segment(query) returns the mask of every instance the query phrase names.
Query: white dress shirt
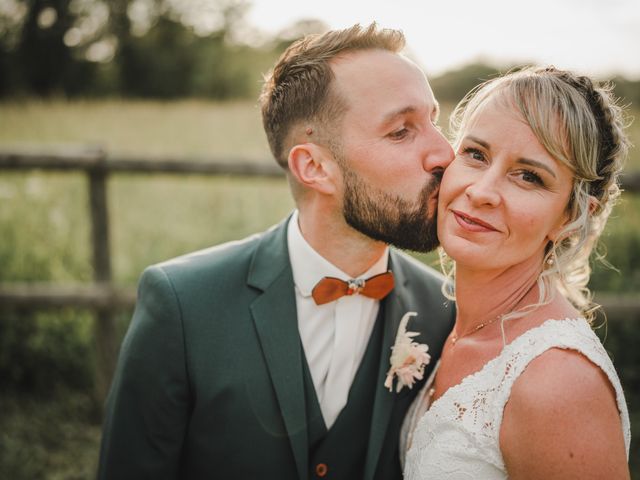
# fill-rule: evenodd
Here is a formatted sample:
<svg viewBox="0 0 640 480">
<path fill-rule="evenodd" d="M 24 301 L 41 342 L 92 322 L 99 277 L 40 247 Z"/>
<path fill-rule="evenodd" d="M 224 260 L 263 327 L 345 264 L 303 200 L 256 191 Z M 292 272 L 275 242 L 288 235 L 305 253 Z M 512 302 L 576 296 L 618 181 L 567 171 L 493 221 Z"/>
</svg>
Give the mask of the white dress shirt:
<svg viewBox="0 0 640 480">
<path fill-rule="evenodd" d="M 347 280 L 352 278 L 332 264 L 313 249 L 303 237 L 298 224 L 298 213 L 296 209 L 288 225 L 288 247 L 295 288 L 299 332 L 317 396 L 326 426 L 331 428 L 339 414 L 346 404 L 350 388 L 363 357 L 379 310 L 379 301 L 360 295 L 345 296 L 335 301 L 322 305 L 316 305 L 311 295 L 313 288 L 323 277 L 329 276 Z M 367 278 L 387 271 L 388 261 L 388 247 L 383 254 L 370 269 L 356 278 Z"/>
</svg>

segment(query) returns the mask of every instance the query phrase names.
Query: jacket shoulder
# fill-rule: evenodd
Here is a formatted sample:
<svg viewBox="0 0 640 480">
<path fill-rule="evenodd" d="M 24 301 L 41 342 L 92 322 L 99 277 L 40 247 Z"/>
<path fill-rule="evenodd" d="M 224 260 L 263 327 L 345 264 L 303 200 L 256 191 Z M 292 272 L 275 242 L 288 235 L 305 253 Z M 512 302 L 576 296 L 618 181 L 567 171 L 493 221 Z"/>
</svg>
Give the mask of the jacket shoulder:
<svg viewBox="0 0 640 480">
<path fill-rule="evenodd" d="M 445 280 L 444 275 L 433 268 L 428 266 L 411 256 L 403 252 L 396 250 L 392 250 L 391 253 L 393 263 L 400 266 L 405 276 L 411 279 L 419 279 L 433 287 L 440 288 Z"/>
<path fill-rule="evenodd" d="M 174 287 L 184 291 L 192 288 L 198 290 L 207 286 L 226 284 L 244 284 L 252 261 L 259 246 L 267 236 L 273 236 L 273 228 L 265 232 L 254 234 L 243 239 L 229 242 L 179 256 L 147 267 L 142 276 L 143 280 L 149 277 L 165 277 Z"/>
<path fill-rule="evenodd" d="M 430 312 L 432 316 L 440 317 L 448 324 L 452 324 L 455 314 L 455 304 L 444 296 L 442 289 L 445 279 L 444 275 L 414 258 L 402 252 L 392 251 L 393 268 L 402 272 L 403 288 L 403 296 L 409 304 Z"/>
<path fill-rule="evenodd" d="M 264 233 L 259 234 L 255 234 L 240 240 L 231 241 L 223 244 L 217 245 L 183 255 L 158 263 L 149 267 L 151 269 L 160 269 L 171 275 L 187 274 L 190 272 L 196 272 L 200 270 L 215 270 L 231 268 L 235 265 L 249 262 L 258 244 Z"/>
</svg>

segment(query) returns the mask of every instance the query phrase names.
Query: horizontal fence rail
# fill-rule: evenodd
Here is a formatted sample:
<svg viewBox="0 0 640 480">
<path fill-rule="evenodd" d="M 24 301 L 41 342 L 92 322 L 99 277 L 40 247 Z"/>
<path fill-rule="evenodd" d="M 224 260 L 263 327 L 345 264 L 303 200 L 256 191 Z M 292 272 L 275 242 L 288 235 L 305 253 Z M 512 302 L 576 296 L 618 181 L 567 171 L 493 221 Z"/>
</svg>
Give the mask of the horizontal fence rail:
<svg viewBox="0 0 640 480">
<path fill-rule="evenodd" d="M 40 283 L 0 283 L 0 303 L 3 307 L 19 309 L 41 309 L 73 307 L 95 309 L 101 309 L 110 308 L 116 310 L 124 310 L 132 308 L 136 301 L 136 292 L 135 288 L 115 287 L 110 284 L 98 284 L 63 285 Z"/>
<path fill-rule="evenodd" d="M 92 262 L 94 272 L 92 284 L 66 285 L 57 284 L 25 283 L 0 284 L 0 307 L 21 310 L 32 310 L 58 308 L 86 308 L 95 312 L 94 327 L 96 342 L 96 399 L 101 404 L 105 397 L 115 368 L 118 346 L 114 315 L 115 311 L 132 309 L 136 300 L 136 289 L 113 285 L 112 277 L 107 189 L 107 181 L 111 174 L 137 174 L 220 175 L 246 177 L 284 178 L 283 170 L 273 161 L 260 163 L 243 159 L 193 159 L 110 156 L 101 148 L 75 148 L 41 151 L 0 151 L 0 170 L 9 171 L 41 170 L 70 172 L 81 171 L 87 175 L 89 196 L 88 201 L 91 220 Z M 596 295 L 596 300 L 611 318 L 637 318 L 640 314 L 640 294 L 613 295 Z M 622 178 L 622 187 L 627 193 L 640 194 L 640 171 L 626 173 Z"/>
<path fill-rule="evenodd" d="M 25 170 L 40 169 L 64 171 L 97 171 L 107 173 L 147 173 L 222 175 L 284 178 L 284 172 L 274 161 L 266 162 L 260 162 L 243 159 L 194 159 L 129 157 L 125 156 L 111 157 L 101 150 L 89 150 L 71 149 L 64 152 L 53 153 L 49 152 L 14 152 L 0 151 L 0 169 L 11 170 Z"/>
</svg>

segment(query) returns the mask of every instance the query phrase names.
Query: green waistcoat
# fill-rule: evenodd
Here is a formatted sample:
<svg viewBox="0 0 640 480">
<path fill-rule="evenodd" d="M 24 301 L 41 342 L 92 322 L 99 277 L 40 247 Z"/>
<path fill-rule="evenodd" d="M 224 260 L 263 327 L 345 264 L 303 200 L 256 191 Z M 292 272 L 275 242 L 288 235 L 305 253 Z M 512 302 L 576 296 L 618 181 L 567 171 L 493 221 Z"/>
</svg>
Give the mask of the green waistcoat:
<svg viewBox="0 0 640 480">
<path fill-rule="evenodd" d="M 371 422 L 373 411 L 373 399 L 375 395 L 379 359 L 382 340 L 383 308 L 381 308 L 372 331 L 366 350 L 349 392 L 348 401 L 331 428 L 327 431 L 306 360 L 304 362 L 304 386 L 309 442 L 309 479 L 320 478 L 336 480 L 350 480 L 363 478 Z"/>
</svg>

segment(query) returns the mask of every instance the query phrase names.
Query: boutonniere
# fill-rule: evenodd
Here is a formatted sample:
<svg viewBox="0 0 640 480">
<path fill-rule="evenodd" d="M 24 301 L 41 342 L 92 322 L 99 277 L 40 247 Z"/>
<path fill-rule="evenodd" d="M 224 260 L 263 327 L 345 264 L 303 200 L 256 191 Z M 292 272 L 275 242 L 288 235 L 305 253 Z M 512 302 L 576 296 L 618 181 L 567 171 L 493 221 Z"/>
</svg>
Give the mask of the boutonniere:
<svg viewBox="0 0 640 480">
<path fill-rule="evenodd" d="M 384 385 L 390 391 L 392 391 L 393 380 L 395 375 L 397 377 L 396 388 L 396 393 L 400 392 L 405 385 L 411 389 L 416 380 L 422 380 L 425 366 L 429 363 L 431 358 L 428 352 L 428 345 L 424 344 L 419 344 L 413 341 L 413 337 L 418 336 L 420 332 L 413 332 L 407 331 L 407 325 L 410 318 L 418 314 L 415 312 L 408 312 L 401 319 L 390 359 L 390 366 Z"/>
</svg>

